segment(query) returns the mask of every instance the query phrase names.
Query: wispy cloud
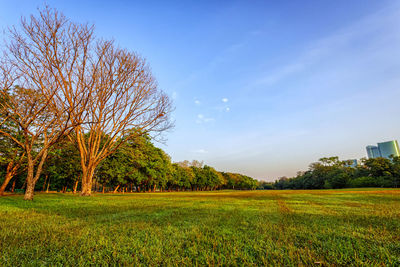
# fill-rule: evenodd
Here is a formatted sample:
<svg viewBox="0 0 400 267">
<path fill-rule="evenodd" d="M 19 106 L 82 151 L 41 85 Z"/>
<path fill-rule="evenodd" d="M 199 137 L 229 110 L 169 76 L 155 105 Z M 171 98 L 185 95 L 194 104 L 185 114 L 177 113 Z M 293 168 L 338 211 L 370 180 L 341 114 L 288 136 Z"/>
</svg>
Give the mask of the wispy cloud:
<svg viewBox="0 0 400 267">
<path fill-rule="evenodd" d="M 231 109 L 229 105 L 228 106 L 227 102 L 224 102 L 224 104 L 217 105 L 211 108 L 211 109 L 220 113 L 221 112 L 229 112 Z"/>
<path fill-rule="evenodd" d="M 299 59 L 298 62 L 292 63 L 289 64 L 281 67 L 271 72 L 266 75 L 261 77 L 257 80 L 254 82 L 253 86 L 269 86 L 274 84 L 278 82 L 288 76 L 292 74 L 300 71 L 304 69 L 307 63 L 306 63 L 304 59 Z"/>
<path fill-rule="evenodd" d="M 398 4 L 379 11 L 361 20 L 326 37 L 318 40 L 314 40 L 309 46 L 305 48 L 304 52 L 292 61 L 282 65 L 274 69 L 271 69 L 264 73 L 249 86 L 249 88 L 271 86 L 294 75 L 303 71 L 328 59 L 335 60 L 332 56 L 352 48 L 354 44 L 366 39 L 370 41 L 363 47 L 370 47 L 376 43 L 380 45 L 379 41 L 381 41 L 388 36 L 393 35 L 393 32 L 400 33 L 400 31 L 392 28 L 400 25 L 400 9 Z"/>
<path fill-rule="evenodd" d="M 222 102 L 227 103 L 229 101 L 228 98 L 222 98 Z"/>
<path fill-rule="evenodd" d="M 196 99 L 194 102 L 196 105 L 200 105 L 202 103 L 200 101 Z"/>
<path fill-rule="evenodd" d="M 206 117 L 202 114 L 198 114 L 197 116 L 196 123 L 200 124 L 203 123 L 213 122 L 215 119 L 210 117 Z"/>
</svg>

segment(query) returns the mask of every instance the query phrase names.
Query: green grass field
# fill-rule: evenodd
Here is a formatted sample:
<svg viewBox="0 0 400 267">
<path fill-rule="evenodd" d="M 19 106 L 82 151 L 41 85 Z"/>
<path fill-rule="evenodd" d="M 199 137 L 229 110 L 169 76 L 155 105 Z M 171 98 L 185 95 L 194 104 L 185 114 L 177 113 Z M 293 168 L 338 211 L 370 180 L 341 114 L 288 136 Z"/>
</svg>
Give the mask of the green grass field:
<svg viewBox="0 0 400 267">
<path fill-rule="evenodd" d="M 33 265 L 167 265 L 335 265 L 379 265 L 400 266 L 400 190 L 362 189 L 355 190 L 273 191 L 241 191 L 165 193 L 100 194 L 85 198 L 69 194 L 36 194 L 34 202 L 25 202 L 20 195 L 0 197 L 0 266 Z"/>
</svg>

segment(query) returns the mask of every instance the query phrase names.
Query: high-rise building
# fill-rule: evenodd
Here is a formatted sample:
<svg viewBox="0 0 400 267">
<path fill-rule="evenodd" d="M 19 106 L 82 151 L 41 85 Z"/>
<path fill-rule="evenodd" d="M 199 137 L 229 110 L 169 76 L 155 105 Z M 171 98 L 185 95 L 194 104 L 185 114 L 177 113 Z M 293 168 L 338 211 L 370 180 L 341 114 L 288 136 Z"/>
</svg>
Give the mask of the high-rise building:
<svg viewBox="0 0 400 267">
<path fill-rule="evenodd" d="M 350 160 L 345 160 L 345 165 L 343 166 L 355 168 L 359 165 L 359 161 L 356 159 L 348 159 Z"/>
<path fill-rule="evenodd" d="M 370 145 L 366 147 L 368 158 L 374 158 L 381 157 L 381 154 L 379 150 L 378 146 L 374 146 Z"/>
<path fill-rule="evenodd" d="M 391 155 L 396 156 L 400 156 L 400 151 L 399 146 L 397 140 L 393 140 L 393 141 L 382 142 L 375 146 L 370 145 L 366 147 L 368 158 L 375 158 L 379 157 L 390 158 Z"/>
<path fill-rule="evenodd" d="M 381 154 L 381 157 L 389 158 L 391 155 L 396 156 L 400 156 L 399 147 L 397 140 L 393 140 L 395 141 L 390 141 L 386 142 L 378 143 L 378 147 Z"/>
</svg>

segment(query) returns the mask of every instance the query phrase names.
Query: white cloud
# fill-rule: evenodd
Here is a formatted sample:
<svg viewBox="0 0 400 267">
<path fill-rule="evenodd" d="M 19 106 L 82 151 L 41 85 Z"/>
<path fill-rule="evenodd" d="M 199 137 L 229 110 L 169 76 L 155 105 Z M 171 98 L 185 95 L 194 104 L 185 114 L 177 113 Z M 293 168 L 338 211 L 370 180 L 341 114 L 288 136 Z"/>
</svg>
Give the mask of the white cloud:
<svg viewBox="0 0 400 267">
<path fill-rule="evenodd" d="M 172 94 L 172 99 L 175 100 L 178 98 L 178 94 L 175 90 Z"/>
<path fill-rule="evenodd" d="M 202 103 L 198 100 L 196 100 L 193 102 L 197 105 L 200 105 Z"/>
<path fill-rule="evenodd" d="M 226 111 L 229 112 L 230 110 L 230 108 L 228 107 L 226 107 Z"/>
<path fill-rule="evenodd" d="M 206 117 L 202 114 L 198 114 L 197 117 L 196 123 L 201 124 L 201 123 L 205 123 L 214 121 L 214 118 L 208 117 Z"/>
<path fill-rule="evenodd" d="M 227 103 L 229 101 L 228 98 L 222 98 L 222 102 Z"/>
</svg>

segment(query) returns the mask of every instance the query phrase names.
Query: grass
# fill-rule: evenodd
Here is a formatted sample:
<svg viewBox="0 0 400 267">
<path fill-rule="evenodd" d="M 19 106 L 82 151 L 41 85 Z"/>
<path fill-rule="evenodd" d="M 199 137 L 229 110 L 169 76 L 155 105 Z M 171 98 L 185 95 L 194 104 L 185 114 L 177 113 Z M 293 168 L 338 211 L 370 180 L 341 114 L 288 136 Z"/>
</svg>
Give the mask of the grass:
<svg viewBox="0 0 400 267">
<path fill-rule="evenodd" d="M 273 191 L 241 191 L 165 193 L 100 194 L 85 198 L 69 194 L 37 194 L 33 202 L 24 202 L 21 195 L 8 196 L 0 198 L 0 266 L 31 265 L 147 265 L 271 265 L 377 265 L 400 266 L 400 190 L 369 189 L 353 190 Z"/>
</svg>

